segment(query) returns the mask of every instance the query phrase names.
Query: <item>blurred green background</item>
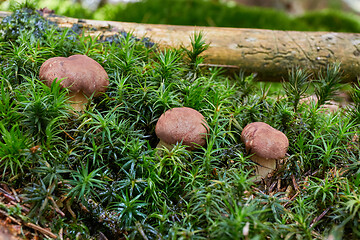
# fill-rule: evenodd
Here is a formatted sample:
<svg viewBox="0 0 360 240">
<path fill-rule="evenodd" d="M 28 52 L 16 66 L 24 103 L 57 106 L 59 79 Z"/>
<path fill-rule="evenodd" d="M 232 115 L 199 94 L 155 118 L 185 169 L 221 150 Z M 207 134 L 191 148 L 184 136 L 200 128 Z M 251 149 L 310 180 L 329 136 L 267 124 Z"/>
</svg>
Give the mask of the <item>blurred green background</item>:
<svg viewBox="0 0 360 240">
<path fill-rule="evenodd" d="M 296 1 L 284 0 L 249 1 L 243 0 L 230 1 L 212 0 L 146 0 L 126 3 L 122 2 L 115 4 L 108 3 L 98 0 L 96 4 L 90 4 L 97 1 L 85 0 L 81 1 L 65 0 L 60 1 L 54 0 L 33 0 L 32 2 L 39 8 L 47 7 L 54 10 L 56 14 L 78 18 L 145 23 L 185 25 L 206 26 L 268 29 L 310 31 L 360 32 L 360 17 L 348 6 L 344 6 L 344 2 L 340 0 L 330 0 L 319 6 L 321 0 L 312 2 L 304 0 L 298 0 L 303 5 L 297 4 L 296 6 Z M 22 1 L 6 1 L 0 4 L 0 10 L 11 10 L 11 7 Z M 257 6 L 243 5 L 247 2 L 258 3 Z M 307 6 L 303 2 L 308 2 Z M 315 9 L 310 9 L 312 5 Z M 269 4 L 274 1 L 273 5 Z"/>
</svg>

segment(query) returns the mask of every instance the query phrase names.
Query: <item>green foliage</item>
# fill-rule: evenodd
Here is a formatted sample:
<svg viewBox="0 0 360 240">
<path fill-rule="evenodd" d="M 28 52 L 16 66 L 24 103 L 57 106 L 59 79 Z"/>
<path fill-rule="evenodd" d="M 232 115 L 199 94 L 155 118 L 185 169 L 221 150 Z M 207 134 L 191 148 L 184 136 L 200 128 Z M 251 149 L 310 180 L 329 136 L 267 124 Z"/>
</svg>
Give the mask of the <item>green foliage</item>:
<svg viewBox="0 0 360 240">
<path fill-rule="evenodd" d="M 355 15 L 332 10 L 310 12 L 298 17 L 292 17 L 283 12 L 267 8 L 251 7 L 227 4 L 220 1 L 192 0 L 171 1 L 149 0 L 117 6 L 112 8 L 105 6 L 97 11 L 96 17 L 103 20 L 111 20 L 131 22 L 184 25 L 206 26 L 227 27 L 271 29 L 286 30 L 323 31 L 356 32 L 360 32 L 359 18 Z"/>
<path fill-rule="evenodd" d="M 18 190 L 31 209 L 26 218 L 56 233 L 63 232 L 63 237 L 91 239 L 104 234 L 109 240 L 118 237 L 132 239 L 284 239 L 321 239 L 326 236 L 358 237 L 360 179 L 359 174 L 359 86 L 355 85 L 350 89 L 354 104 L 337 112 L 325 112 L 322 106 L 335 97 L 341 77 L 340 64 L 330 65 L 310 82 L 309 70 L 297 68 L 289 71 L 289 82 L 275 87 L 254 81 L 255 75 L 246 76 L 240 72 L 232 80 L 222 75 L 221 69 L 198 67 L 206 55 L 206 33 L 195 33 L 192 37 L 192 50 L 172 49 L 161 50 L 137 40 L 132 34 L 122 33 L 113 42 L 103 42 L 98 38 L 77 35 L 70 30 L 61 30 L 50 27 L 38 38 L 24 32 L 11 41 L 0 39 L 0 168 L 3 182 Z M 58 81 L 47 87 L 38 78 L 40 66 L 46 59 L 57 56 L 67 56 L 80 53 L 86 54 L 103 65 L 109 76 L 110 85 L 106 93 L 89 103 L 84 112 L 75 115 L 67 102 L 67 90 L 61 88 Z M 241 131 L 249 122 L 262 121 L 284 132 L 289 139 L 288 155 L 280 162 L 278 171 L 259 182 L 254 181 L 254 164 L 241 139 Z M 192 107 L 203 114 L 209 126 L 206 146 L 190 151 L 179 142 L 171 149 L 156 149 L 158 141 L 155 132 L 156 121 L 166 110 L 181 106 Z M 302 103 L 301 98 L 316 93 L 319 103 Z M 13 216 L 21 215 L 19 209 L 6 209 L 0 202 L 0 208 Z"/>
<path fill-rule="evenodd" d="M 297 21 L 304 23 L 307 27 L 307 31 L 326 31 L 330 32 L 334 31 L 339 32 L 359 32 L 360 26 L 358 16 L 356 16 L 351 13 L 347 13 L 339 11 L 338 9 L 334 10 L 327 9 L 320 11 L 314 11 L 303 14 L 305 15 L 297 17 Z"/>
<path fill-rule="evenodd" d="M 283 87 L 288 98 L 292 100 L 292 104 L 296 113 L 298 106 L 298 105 L 301 98 L 303 98 L 310 84 L 309 79 L 311 75 L 305 70 L 298 68 L 294 69 L 293 67 L 289 73 L 288 81 L 283 83 Z"/>
<path fill-rule="evenodd" d="M 198 70 L 199 64 L 203 63 L 204 57 L 199 55 L 203 54 L 202 53 L 208 49 L 210 45 L 205 42 L 204 38 L 204 34 L 201 32 L 197 33 L 195 32 L 193 36 L 189 39 L 191 39 L 191 50 L 184 48 L 184 50 L 189 59 L 192 66 L 193 66 L 193 70 L 195 70 L 200 71 Z"/>
<path fill-rule="evenodd" d="M 112 20 L 132 22 L 167 24 L 182 25 L 209 26 L 236 27 L 243 27 L 266 28 L 275 29 L 273 28 L 287 29 L 292 26 L 292 19 L 282 12 L 269 9 L 259 8 L 253 8 L 238 6 L 230 6 L 217 1 L 193 0 L 169 1 L 162 1 L 158 0 L 150 1 L 149 0 L 127 4 L 126 6 L 120 5 L 111 9 L 107 8 L 99 9 L 97 15 L 104 19 L 108 16 L 113 16 Z"/>
<path fill-rule="evenodd" d="M 117 212 L 118 214 L 118 221 L 122 228 L 126 229 L 133 225 L 136 221 L 139 221 L 139 219 L 143 219 L 147 216 L 140 210 L 143 208 L 148 204 L 143 202 L 142 202 L 137 199 L 142 195 L 137 195 L 137 196 L 133 198 L 129 198 L 128 194 L 126 193 L 122 193 L 122 195 L 116 195 L 116 199 L 112 205 L 111 204 L 111 209 Z"/>
<path fill-rule="evenodd" d="M 0 127 L 0 134 L 2 138 L 0 142 L 0 159 L 2 174 L 2 178 L 6 177 L 10 178 L 19 173 L 18 170 L 23 172 L 23 168 L 27 168 L 26 166 L 29 162 L 29 154 L 28 150 L 30 145 L 30 140 L 24 133 L 18 125 L 13 125 L 9 130 L 7 125 L 4 126 L 1 122 Z M 8 172 L 10 169 L 10 173 Z"/>
<path fill-rule="evenodd" d="M 60 82 L 54 81 L 50 87 L 48 87 L 43 83 L 27 78 L 28 82 L 23 84 L 24 90 L 19 98 L 22 112 L 23 125 L 28 131 L 31 136 L 33 136 L 35 141 L 47 142 L 49 145 L 53 141 L 54 135 L 58 134 L 57 128 L 61 126 L 63 121 L 67 119 L 69 114 L 69 108 L 66 102 L 67 98 L 65 92 L 61 90 Z"/>
<path fill-rule="evenodd" d="M 96 189 L 103 189 L 104 181 L 100 179 L 100 172 L 103 168 L 98 168 L 90 172 L 89 171 L 89 163 L 86 163 L 86 165 L 79 168 L 75 171 L 74 169 L 71 173 L 73 179 L 67 181 L 72 185 L 72 186 L 67 195 L 67 196 L 77 200 L 79 202 L 85 203 L 87 199 L 91 198 L 98 197 Z"/>
<path fill-rule="evenodd" d="M 327 175 L 326 175 L 324 179 L 314 178 L 315 179 L 310 179 L 308 183 L 307 190 L 310 194 L 311 191 L 311 196 L 310 196 L 316 204 L 325 209 L 326 208 L 334 205 L 334 204 L 341 193 L 337 190 L 342 188 L 341 183 L 341 181 L 346 180 L 339 177 L 332 178 L 331 176 Z"/>
<path fill-rule="evenodd" d="M 308 12 L 303 15 L 294 17 L 288 15 L 282 11 L 265 8 L 243 6 L 221 1 L 193 0 L 180 0 L 174 1 L 168 0 L 164 1 L 160 0 L 148 0 L 125 4 L 121 3 L 115 5 L 111 4 L 107 4 L 101 7 L 94 12 L 70 0 L 59 1 L 37 0 L 33 2 L 32 6 L 45 7 L 55 10 L 56 14 L 79 18 L 131 22 L 180 25 L 209 26 L 224 27 L 253 28 L 288 30 L 317 31 L 354 32 L 360 32 L 359 18 L 355 14 L 339 12 L 338 8 L 335 3 L 330 3 L 332 9 Z M 7 4 L 5 2 L 2 8 L 6 9 Z"/>
<path fill-rule="evenodd" d="M 55 199 L 54 192 L 56 188 L 56 182 L 51 183 L 48 187 L 44 184 L 44 183 L 40 178 L 40 184 L 36 183 L 32 184 L 32 185 L 27 187 L 25 190 L 27 193 L 26 198 L 26 202 L 30 203 L 34 203 L 33 204 L 30 214 L 29 212 L 29 217 L 34 217 L 34 219 L 38 222 L 43 214 L 46 212 L 48 213 L 51 205 L 56 208 L 58 208 L 56 204 Z"/>
<path fill-rule="evenodd" d="M 341 74 L 340 65 L 341 64 L 337 63 L 332 64 L 334 65 L 328 66 L 327 65 L 326 72 L 320 72 L 319 74 L 319 78 L 316 82 L 315 87 L 315 93 L 318 100 L 317 104 L 317 108 L 326 103 L 328 100 L 333 99 L 335 95 L 340 88 L 341 84 Z"/>
<path fill-rule="evenodd" d="M 1 80 L 0 99 L 0 122 L 2 122 L 5 124 L 12 124 L 16 123 L 19 119 L 19 116 L 17 110 L 18 110 L 18 106 L 14 98 L 15 93 L 11 90 L 11 87 L 7 80 L 6 76 L 4 76 L 2 82 Z"/>
</svg>

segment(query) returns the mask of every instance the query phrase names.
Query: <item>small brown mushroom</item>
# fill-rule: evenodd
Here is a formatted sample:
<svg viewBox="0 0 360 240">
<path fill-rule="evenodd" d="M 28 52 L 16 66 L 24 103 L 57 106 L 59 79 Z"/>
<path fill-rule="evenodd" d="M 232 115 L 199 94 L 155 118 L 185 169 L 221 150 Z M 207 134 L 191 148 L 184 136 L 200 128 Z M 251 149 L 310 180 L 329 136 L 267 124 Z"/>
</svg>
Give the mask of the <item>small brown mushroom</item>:
<svg viewBox="0 0 360 240">
<path fill-rule="evenodd" d="M 276 169 L 277 165 L 277 161 L 285 157 L 289 144 L 288 139 L 285 134 L 278 130 L 265 123 L 261 122 L 254 122 L 247 125 L 243 130 L 241 136 L 242 140 L 245 144 L 246 150 L 252 152 L 251 160 L 257 163 L 256 172 L 257 176 L 256 180 L 259 180 L 261 178 L 265 178 L 268 174 Z"/>
<path fill-rule="evenodd" d="M 73 55 L 67 58 L 65 57 L 57 57 L 51 58 L 45 61 L 40 68 L 39 78 L 43 80 L 46 85 L 50 87 L 54 79 L 61 80 L 61 87 L 69 89 L 69 95 L 72 106 L 76 111 L 83 111 L 84 105 L 88 102 L 88 98 L 96 97 L 105 92 L 109 84 L 108 75 L 101 65 L 90 57 L 83 55 Z"/>
<path fill-rule="evenodd" d="M 182 142 L 182 144 L 187 145 L 189 150 L 192 150 L 200 146 L 205 146 L 206 142 L 206 134 L 208 133 L 209 129 L 205 120 L 204 116 L 199 112 L 191 108 L 185 107 L 180 107 L 178 108 L 174 108 L 167 111 L 161 115 L 157 123 L 155 128 L 155 132 L 160 141 L 157 147 L 158 148 L 165 146 L 169 149 L 171 149 L 173 145 L 179 142 Z"/>
</svg>

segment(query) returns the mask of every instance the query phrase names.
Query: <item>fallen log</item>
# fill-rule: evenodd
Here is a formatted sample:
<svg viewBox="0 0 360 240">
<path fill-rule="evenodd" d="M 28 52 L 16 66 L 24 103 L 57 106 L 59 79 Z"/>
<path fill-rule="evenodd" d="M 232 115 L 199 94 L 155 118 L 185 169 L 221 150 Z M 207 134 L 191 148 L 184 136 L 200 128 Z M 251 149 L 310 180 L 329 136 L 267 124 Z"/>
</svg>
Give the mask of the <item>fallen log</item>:
<svg viewBox="0 0 360 240">
<path fill-rule="evenodd" d="M 203 32 L 206 40 L 210 45 L 209 49 L 205 52 L 206 56 L 205 64 L 211 66 L 220 66 L 232 71 L 243 70 L 246 74 L 256 73 L 259 81 L 280 81 L 287 78 L 289 69 L 296 66 L 309 69 L 316 73 L 329 63 L 340 62 L 344 73 L 344 82 L 357 82 L 360 70 L 360 34 L 354 33 L 314 32 L 284 31 L 274 30 L 209 27 L 182 26 L 132 23 L 108 21 L 86 20 L 64 17 L 45 13 L 45 18 L 55 22 L 61 27 L 71 27 L 76 24 L 85 29 L 88 34 L 95 35 L 101 34 L 107 36 L 120 31 L 132 32 L 136 37 L 148 37 L 162 48 L 171 47 L 190 47 L 190 37 L 196 32 Z M 0 12 L 0 16 L 4 17 L 10 13 Z"/>
</svg>

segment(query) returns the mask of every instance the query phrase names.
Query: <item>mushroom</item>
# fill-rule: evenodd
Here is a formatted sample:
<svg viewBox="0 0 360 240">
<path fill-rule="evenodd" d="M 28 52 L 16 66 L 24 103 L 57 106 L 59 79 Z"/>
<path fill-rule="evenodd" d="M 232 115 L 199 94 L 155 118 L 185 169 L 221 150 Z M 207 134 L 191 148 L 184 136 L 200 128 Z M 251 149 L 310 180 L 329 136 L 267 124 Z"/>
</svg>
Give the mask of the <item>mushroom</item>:
<svg viewBox="0 0 360 240">
<path fill-rule="evenodd" d="M 180 107 L 178 108 L 174 108 L 167 111 L 161 115 L 157 123 L 155 128 L 155 132 L 160 141 L 156 148 L 160 148 L 164 146 L 170 150 L 173 146 L 173 145 L 179 142 L 183 144 L 188 146 L 187 150 L 192 150 L 200 146 L 204 146 L 206 143 L 206 135 L 209 130 L 207 123 L 203 115 L 199 112 L 191 108 L 185 107 Z"/>
<path fill-rule="evenodd" d="M 242 141 L 245 143 L 246 150 L 251 152 L 253 155 L 249 158 L 257 164 L 256 171 L 257 176 L 255 180 L 259 180 L 261 178 L 265 178 L 269 173 L 274 171 L 277 167 L 278 161 L 279 160 L 285 157 L 288 147 L 289 143 L 288 139 L 285 134 L 278 130 L 265 123 L 261 122 L 254 122 L 247 125 L 243 130 L 241 134 Z"/>
<path fill-rule="evenodd" d="M 88 102 L 88 98 L 96 97 L 105 92 L 109 83 L 108 76 L 105 70 L 99 63 L 87 56 L 83 55 L 73 55 L 67 58 L 65 57 L 57 57 L 51 58 L 45 61 L 40 68 L 39 77 L 49 88 L 54 80 L 61 80 L 61 86 L 64 88 L 68 88 L 69 92 L 69 99 L 72 103 L 72 107 L 77 111 L 83 111 L 84 105 Z"/>
</svg>

